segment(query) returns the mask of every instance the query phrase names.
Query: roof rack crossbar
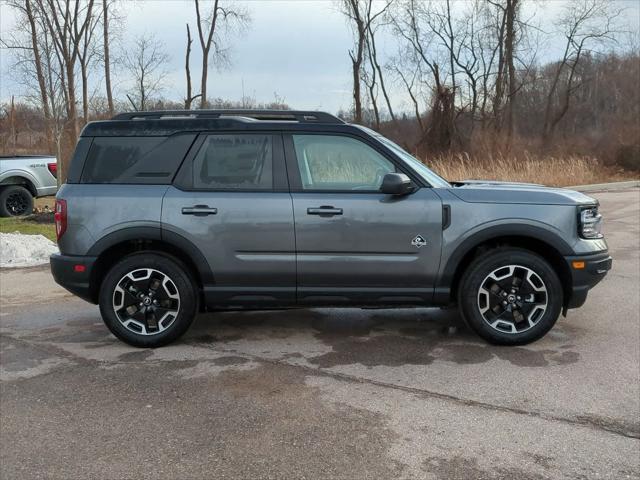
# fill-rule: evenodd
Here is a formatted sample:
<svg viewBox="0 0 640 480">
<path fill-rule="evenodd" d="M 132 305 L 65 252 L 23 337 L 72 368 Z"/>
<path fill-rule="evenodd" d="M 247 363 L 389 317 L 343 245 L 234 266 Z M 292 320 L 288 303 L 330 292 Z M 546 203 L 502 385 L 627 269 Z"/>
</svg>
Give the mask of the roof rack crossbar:
<svg viewBox="0 0 640 480">
<path fill-rule="evenodd" d="M 256 120 L 295 121 L 302 123 L 327 123 L 331 124 L 344 123 L 340 118 L 325 112 L 311 111 L 281 110 L 235 109 L 217 109 L 215 110 L 177 110 L 155 111 L 133 112 L 121 113 L 113 117 L 112 120 L 157 119 L 183 117 L 205 119 L 214 119 L 222 117 L 242 117 L 251 118 Z"/>
</svg>

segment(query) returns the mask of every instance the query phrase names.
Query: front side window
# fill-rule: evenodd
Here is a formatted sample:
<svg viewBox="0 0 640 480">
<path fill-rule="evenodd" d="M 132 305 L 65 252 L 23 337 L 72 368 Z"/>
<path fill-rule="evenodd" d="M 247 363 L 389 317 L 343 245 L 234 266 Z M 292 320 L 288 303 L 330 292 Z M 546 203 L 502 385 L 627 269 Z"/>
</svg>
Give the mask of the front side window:
<svg viewBox="0 0 640 480">
<path fill-rule="evenodd" d="M 451 184 L 431 170 L 427 166 L 398 145 L 387 138 L 372 130 L 366 127 L 356 125 L 356 127 L 364 131 L 375 138 L 389 148 L 404 161 L 410 165 L 415 171 L 433 187 L 440 188 L 450 188 Z"/>
<path fill-rule="evenodd" d="M 383 178 L 388 173 L 396 171 L 395 166 L 378 152 L 366 144 L 356 139 L 344 136 L 334 135 L 293 135 L 293 141 L 303 189 L 308 190 L 367 191 L 379 191 Z"/>
<path fill-rule="evenodd" d="M 222 134 L 208 136 L 194 160 L 193 167 L 193 186 L 197 189 L 228 190 L 268 190 L 273 188 L 273 136 L 261 134 Z"/>
</svg>

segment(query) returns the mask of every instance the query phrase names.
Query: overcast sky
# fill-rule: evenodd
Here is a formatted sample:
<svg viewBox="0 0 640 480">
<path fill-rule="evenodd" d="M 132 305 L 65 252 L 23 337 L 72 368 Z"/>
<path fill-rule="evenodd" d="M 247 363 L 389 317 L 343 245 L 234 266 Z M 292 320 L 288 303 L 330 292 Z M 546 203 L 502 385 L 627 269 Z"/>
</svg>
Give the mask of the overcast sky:
<svg viewBox="0 0 640 480">
<path fill-rule="evenodd" d="M 231 47 L 231 65 L 221 70 L 211 69 L 209 80 L 209 98 L 219 97 L 239 101 L 244 93 L 260 102 L 273 101 L 275 92 L 293 107 L 334 111 L 351 106 L 351 82 L 348 50 L 352 43 L 352 37 L 348 26 L 333 0 L 251 0 L 242 2 L 251 14 L 251 24 L 244 34 L 231 36 L 228 42 Z M 192 34 L 196 35 L 194 2 L 188 0 L 121 0 L 119 10 L 125 22 L 117 50 L 131 48 L 132 39 L 141 34 L 154 34 L 163 42 L 170 59 L 164 97 L 180 101 L 185 95 L 184 60 L 187 21 L 191 24 Z M 6 101 L 12 95 L 20 96 L 26 92 L 11 74 L 12 57 L 6 50 L 0 50 L 0 100 Z M 561 12 L 563 0 L 535 0 L 528 4 L 541 22 L 549 23 Z M 617 2 L 628 8 L 625 17 L 633 31 L 640 30 L 640 2 L 632 0 Z M 13 12 L 0 0 L 0 28 L 4 34 L 16 27 Z M 200 55 L 198 41 L 194 40 L 192 56 L 192 73 L 195 89 L 198 89 Z M 118 97 L 123 95 L 129 80 L 122 70 L 116 69 L 114 81 Z M 548 36 L 540 57 L 554 57 L 561 42 Z M 386 35 L 379 42 L 383 55 L 392 55 L 396 49 L 395 39 Z M 97 89 L 102 81 L 98 71 L 94 82 Z M 403 98 L 396 95 L 394 103 L 403 104 Z"/>
</svg>

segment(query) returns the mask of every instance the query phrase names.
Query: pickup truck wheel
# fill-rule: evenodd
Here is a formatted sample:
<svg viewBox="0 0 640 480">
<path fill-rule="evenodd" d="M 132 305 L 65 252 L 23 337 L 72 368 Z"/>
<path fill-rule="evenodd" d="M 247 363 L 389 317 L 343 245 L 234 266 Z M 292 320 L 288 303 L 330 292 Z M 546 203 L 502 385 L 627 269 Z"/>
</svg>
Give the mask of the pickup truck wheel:
<svg viewBox="0 0 640 480">
<path fill-rule="evenodd" d="M 563 291 L 561 283 L 553 268 L 542 257 L 523 249 L 510 248 L 497 250 L 477 258 L 470 264 L 461 281 L 458 294 L 459 304 L 467 324 L 480 336 L 491 343 L 502 345 L 518 345 L 530 343 L 544 336 L 554 325 L 560 314 L 563 302 Z"/>
<path fill-rule="evenodd" d="M 102 284 L 99 299 L 101 315 L 106 325 L 115 336 L 128 344 L 139 347 L 157 347 L 168 344 L 184 334 L 192 322 L 197 311 L 197 299 L 195 286 L 183 265 L 178 261 L 160 254 L 148 253 L 140 253 L 128 256 L 116 264 L 107 274 Z"/>
<path fill-rule="evenodd" d="M 25 187 L 18 185 L 13 185 L 2 188 L 0 192 L 0 217 L 22 216 L 31 214 L 33 211 L 33 198 L 30 191 Z"/>
</svg>

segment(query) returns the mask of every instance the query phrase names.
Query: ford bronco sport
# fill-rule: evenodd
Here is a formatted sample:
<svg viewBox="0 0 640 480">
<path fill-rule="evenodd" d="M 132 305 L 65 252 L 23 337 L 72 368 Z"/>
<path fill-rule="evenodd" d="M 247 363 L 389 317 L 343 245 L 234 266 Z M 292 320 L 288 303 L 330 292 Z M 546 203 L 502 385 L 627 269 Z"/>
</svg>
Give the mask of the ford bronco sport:
<svg viewBox="0 0 640 480">
<path fill-rule="evenodd" d="M 322 112 L 207 110 L 125 113 L 108 120 L 89 123 L 82 132 L 65 182 L 57 196 L 55 218 L 60 253 L 51 257 L 52 272 L 57 282 L 79 297 L 98 305 L 107 327 L 120 339 L 135 346 L 153 347 L 167 344 L 184 333 L 199 310 L 231 308 L 261 309 L 312 306 L 378 307 L 458 305 L 467 324 L 489 343 L 516 345 L 537 340 L 552 328 L 560 314 L 584 304 L 588 290 L 603 278 L 612 265 L 603 235 L 597 200 L 574 191 L 527 184 L 476 181 L 448 183 L 391 141 L 374 132 Z"/>
</svg>

